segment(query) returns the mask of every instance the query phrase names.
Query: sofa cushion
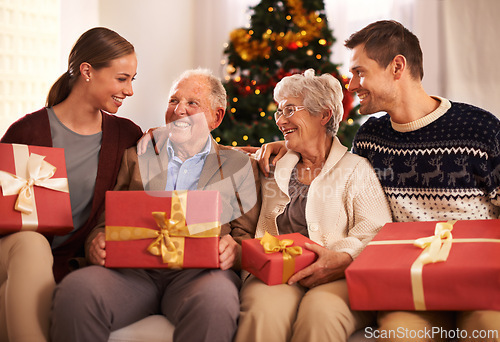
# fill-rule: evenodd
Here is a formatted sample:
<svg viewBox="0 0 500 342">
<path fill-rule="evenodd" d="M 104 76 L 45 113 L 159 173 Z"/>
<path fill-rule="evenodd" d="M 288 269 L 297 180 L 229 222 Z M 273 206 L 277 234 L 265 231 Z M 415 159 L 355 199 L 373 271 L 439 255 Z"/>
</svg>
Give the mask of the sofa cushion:
<svg viewBox="0 0 500 342">
<path fill-rule="evenodd" d="M 108 341 L 109 342 L 172 342 L 173 338 L 174 326 L 162 315 L 151 315 L 139 321 L 115 331 L 112 332 Z"/>
</svg>

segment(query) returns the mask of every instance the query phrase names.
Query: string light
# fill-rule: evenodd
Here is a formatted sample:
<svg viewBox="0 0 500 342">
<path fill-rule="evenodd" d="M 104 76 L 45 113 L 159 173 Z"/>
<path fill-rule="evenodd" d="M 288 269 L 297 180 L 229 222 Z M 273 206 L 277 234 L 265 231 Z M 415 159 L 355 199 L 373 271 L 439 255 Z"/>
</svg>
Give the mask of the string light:
<svg viewBox="0 0 500 342">
<path fill-rule="evenodd" d="M 287 15 L 286 18 L 286 20 L 290 20 L 293 18 L 289 15 Z"/>
<path fill-rule="evenodd" d="M 220 137 L 216 137 L 215 139 L 217 143 L 218 141 L 218 144 L 221 140 L 221 138 Z"/>
<path fill-rule="evenodd" d="M 312 56 L 313 55 L 313 51 L 311 50 L 307 50 L 306 54 L 309 56 Z"/>
<path fill-rule="evenodd" d="M 350 117 L 347 121 L 348 125 L 352 125 L 354 122 L 355 121 L 351 118 Z"/>
<path fill-rule="evenodd" d="M 274 8 L 273 7 L 269 7 L 268 10 L 269 12 L 273 12 L 274 10 Z"/>
<path fill-rule="evenodd" d="M 235 114 L 233 113 L 236 113 L 236 108 L 232 107 L 234 108 L 231 108 L 230 112 L 231 110 L 231 113 Z"/>
<path fill-rule="evenodd" d="M 283 49 L 283 47 L 282 46 L 278 46 L 277 49 L 278 51 L 282 51 Z"/>
<path fill-rule="evenodd" d="M 256 89 L 255 92 L 256 95 L 259 95 L 260 94 L 260 90 L 258 89 Z"/>
<path fill-rule="evenodd" d="M 237 103 L 235 102 L 238 102 L 238 98 L 237 97 L 233 97 L 232 101 L 233 99 L 233 102 Z"/>
<path fill-rule="evenodd" d="M 261 117 L 265 117 L 266 115 L 267 114 L 263 111 L 261 111 L 260 114 Z"/>
<path fill-rule="evenodd" d="M 242 137 L 244 141 L 247 141 L 249 139 L 247 135 L 245 135 Z"/>
<path fill-rule="evenodd" d="M 321 45 L 326 45 L 326 43 L 327 43 L 325 39 L 321 39 L 317 42 Z"/>
<path fill-rule="evenodd" d="M 235 141 L 234 141 L 230 144 L 234 147 L 237 146 L 237 142 Z"/>
<path fill-rule="evenodd" d="M 316 57 L 318 60 L 322 58 L 321 54 L 317 54 Z"/>
<path fill-rule="evenodd" d="M 265 142 L 265 139 L 264 138 L 260 138 L 259 141 L 261 144 Z"/>
<path fill-rule="evenodd" d="M 271 29 L 267 29 L 266 33 L 270 35 L 272 34 L 272 30 Z"/>
</svg>

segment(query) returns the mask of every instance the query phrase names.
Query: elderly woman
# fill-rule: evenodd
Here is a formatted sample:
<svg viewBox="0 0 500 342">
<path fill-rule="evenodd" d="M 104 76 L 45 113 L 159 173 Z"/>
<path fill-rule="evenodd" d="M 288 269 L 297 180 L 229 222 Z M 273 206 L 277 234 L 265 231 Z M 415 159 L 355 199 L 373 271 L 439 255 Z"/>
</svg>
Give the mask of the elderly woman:
<svg viewBox="0 0 500 342">
<path fill-rule="evenodd" d="M 255 237 L 262 237 L 265 232 L 275 235 L 299 232 L 320 245 L 305 245 L 319 256 L 317 261 L 292 276 L 287 284 L 269 286 L 253 276 L 247 278 L 241 292 L 241 312 L 236 341 L 346 341 L 352 332 L 371 323 L 374 314 L 369 312 L 354 312 L 350 310 L 344 271 L 384 224 L 391 221 L 391 213 L 379 181 L 367 160 L 348 152 L 335 136 L 343 113 L 341 84 L 330 74 L 315 76 L 313 70 L 309 69 L 303 74 L 292 75 L 281 80 L 274 89 L 274 99 L 279 104 L 275 116 L 276 123 L 283 134 L 288 152 L 277 162 L 273 175 L 268 178 L 262 177 L 262 206 Z"/>
</svg>

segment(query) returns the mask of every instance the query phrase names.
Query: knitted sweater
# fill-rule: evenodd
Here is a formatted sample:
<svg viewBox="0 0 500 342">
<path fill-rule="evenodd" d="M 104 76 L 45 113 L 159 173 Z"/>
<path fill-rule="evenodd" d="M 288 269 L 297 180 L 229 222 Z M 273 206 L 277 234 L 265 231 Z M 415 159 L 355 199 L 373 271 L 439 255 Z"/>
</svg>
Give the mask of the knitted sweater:
<svg viewBox="0 0 500 342">
<path fill-rule="evenodd" d="M 329 249 L 348 253 L 354 259 L 374 236 L 384 224 L 391 221 L 390 209 L 381 186 L 372 168 L 367 160 L 351 153 L 335 138 L 327 159 L 320 173 L 310 184 L 305 211 L 309 238 L 315 242 Z M 262 205 L 256 232 L 256 237 L 262 237 L 266 231 L 273 235 L 280 234 L 275 218 L 282 213 L 289 202 L 288 187 L 292 171 L 295 166 L 300 159 L 300 155 L 292 151 L 288 151 L 286 155 L 278 161 L 272 177 L 268 178 L 261 177 Z"/>
<path fill-rule="evenodd" d="M 372 164 L 387 195 L 392 211 L 393 221 L 423 221 L 461 219 L 465 220 L 498 218 L 500 214 L 500 120 L 489 112 L 467 104 L 451 102 L 446 99 L 435 97 L 442 102 L 435 111 L 416 121 L 405 124 L 393 123 L 388 115 L 377 118 L 370 118 L 358 131 L 353 143 L 353 152 L 367 158 Z"/>
</svg>

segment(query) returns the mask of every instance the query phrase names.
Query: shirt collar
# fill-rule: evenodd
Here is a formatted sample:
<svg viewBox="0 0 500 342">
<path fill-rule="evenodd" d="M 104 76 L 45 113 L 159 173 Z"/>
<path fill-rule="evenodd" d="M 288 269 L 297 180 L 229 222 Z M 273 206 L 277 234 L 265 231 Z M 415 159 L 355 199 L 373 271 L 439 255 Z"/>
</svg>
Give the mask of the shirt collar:
<svg viewBox="0 0 500 342">
<path fill-rule="evenodd" d="M 207 156 L 210 152 L 212 144 L 212 141 L 209 136 L 205 145 L 203 149 L 195 155 L 191 157 L 199 156 L 197 157 L 203 157 Z M 174 150 L 172 142 L 168 139 L 166 144 L 167 152 L 169 160 L 173 160 L 175 156 L 175 150 Z"/>
</svg>

